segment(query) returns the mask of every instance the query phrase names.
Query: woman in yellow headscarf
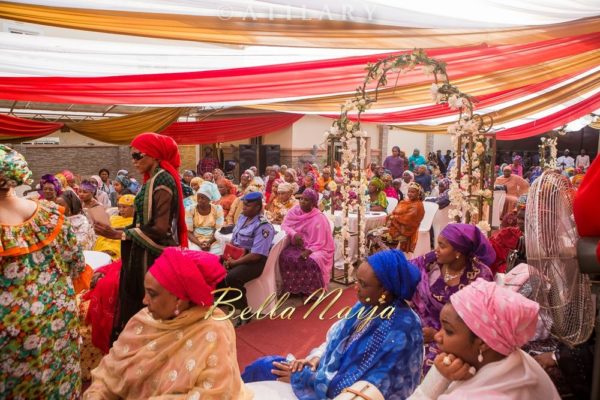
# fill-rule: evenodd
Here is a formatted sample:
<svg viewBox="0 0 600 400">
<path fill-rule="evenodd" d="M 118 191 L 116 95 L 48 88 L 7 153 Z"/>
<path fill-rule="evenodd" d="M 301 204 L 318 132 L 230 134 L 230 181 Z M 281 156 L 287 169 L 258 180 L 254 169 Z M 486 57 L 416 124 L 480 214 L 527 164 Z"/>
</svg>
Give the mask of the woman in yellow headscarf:
<svg viewBox="0 0 600 400">
<path fill-rule="evenodd" d="M 133 224 L 134 204 L 135 195 L 127 194 L 121 196 L 118 201 L 118 215 L 110 216 L 110 224 L 113 229 L 122 229 Z M 107 238 L 102 236 L 98 236 L 94 250 L 104 252 L 110 255 L 113 260 L 118 260 L 121 256 L 121 241 Z"/>
</svg>

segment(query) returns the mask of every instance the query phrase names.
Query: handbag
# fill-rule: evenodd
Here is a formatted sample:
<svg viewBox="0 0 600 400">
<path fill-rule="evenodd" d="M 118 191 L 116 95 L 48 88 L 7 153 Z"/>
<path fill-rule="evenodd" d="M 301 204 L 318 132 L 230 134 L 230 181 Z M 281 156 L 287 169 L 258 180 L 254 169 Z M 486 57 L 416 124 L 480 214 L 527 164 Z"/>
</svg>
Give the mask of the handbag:
<svg viewBox="0 0 600 400">
<path fill-rule="evenodd" d="M 342 390 L 342 392 L 333 400 L 385 400 L 383 394 L 379 391 L 377 387 L 367 381 L 362 380 L 354 383 L 353 385 Z"/>
<path fill-rule="evenodd" d="M 245 255 L 246 251 L 245 249 L 235 246 L 229 243 L 228 242 L 225 246 L 223 254 L 223 259 L 226 260 L 230 257 L 234 260 L 236 260 L 240 258 Z"/>
</svg>

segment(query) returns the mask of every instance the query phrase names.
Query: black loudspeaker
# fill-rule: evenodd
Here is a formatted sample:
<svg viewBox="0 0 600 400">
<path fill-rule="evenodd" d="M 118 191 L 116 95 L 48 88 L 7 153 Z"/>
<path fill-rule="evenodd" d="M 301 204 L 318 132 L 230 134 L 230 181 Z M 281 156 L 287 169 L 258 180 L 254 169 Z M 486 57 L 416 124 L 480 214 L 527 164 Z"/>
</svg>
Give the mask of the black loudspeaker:
<svg viewBox="0 0 600 400">
<path fill-rule="evenodd" d="M 246 170 L 253 166 L 257 166 L 257 145 L 252 145 L 242 144 L 238 146 L 239 154 L 239 173 L 242 174 Z"/>
<path fill-rule="evenodd" d="M 260 166 L 259 170 L 261 174 L 264 174 L 266 167 L 274 165 L 280 165 L 281 155 L 280 149 L 280 145 L 261 145 L 260 150 Z"/>
</svg>

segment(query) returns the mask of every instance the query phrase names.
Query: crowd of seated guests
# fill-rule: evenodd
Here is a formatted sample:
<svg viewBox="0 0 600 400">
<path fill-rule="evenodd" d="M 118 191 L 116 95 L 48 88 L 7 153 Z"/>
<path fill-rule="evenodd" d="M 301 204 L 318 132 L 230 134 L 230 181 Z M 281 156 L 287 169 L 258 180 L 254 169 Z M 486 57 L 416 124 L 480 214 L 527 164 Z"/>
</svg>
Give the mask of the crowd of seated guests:
<svg viewBox="0 0 600 400">
<path fill-rule="evenodd" d="M 451 222 L 441 232 L 432 252 L 412 258 L 424 210 L 423 201 L 435 201 L 441 210 L 449 205 L 448 158 L 431 152 L 426 160 L 417 149 L 408 159 L 397 147 L 381 166 L 373 162 L 367 167 L 369 211 L 388 214 L 384 234 L 369 237 L 373 254 L 357 267 L 357 302 L 353 309 L 394 307 L 393 318 L 363 321 L 355 317 L 333 323 L 323 344 L 299 360 L 273 356 L 259 359 L 241 375 L 236 362 L 235 332 L 230 321 L 205 317 L 209 312 L 218 317 L 225 315 L 217 308 L 212 310 L 214 288 L 236 288 L 242 293 L 234 304 L 238 312 L 248 306 L 245 285 L 263 273 L 279 224 L 289 240 L 279 255 L 280 291 L 303 295 L 328 287 L 335 249 L 330 218 L 325 214 L 342 209 L 341 188 L 344 178 L 338 164 L 322 168 L 307 162 L 300 169 L 271 165 L 263 178 L 254 167 L 242 172 L 239 186 L 227 179 L 217 167 L 209 171 L 210 153 L 201 177 L 188 170 L 181 175 L 189 249 L 166 247 L 144 274 L 144 308 L 128 319 L 117 337 L 107 338 L 113 326 L 100 326 L 113 318 L 120 263 L 121 242 L 97 227 L 106 223 L 115 231 L 132 225 L 139 186 L 125 171 L 113 181 L 105 168 L 96 176 L 81 180 L 68 171 L 41 177 L 39 197 L 64 207 L 64 213 L 82 249 L 106 252 L 116 262 L 103 269 L 104 279 L 88 283 L 87 305 L 82 320 L 93 330 L 96 324 L 106 337 L 82 340 L 105 356 L 88 366 L 92 381 L 83 398 L 143 398 L 178 395 L 190 398 L 262 399 L 267 392 L 300 399 L 335 398 L 360 381 L 371 383 L 384 399 L 519 398 L 560 398 L 555 385 L 570 378 L 567 365 L 589 366 L 592 343 L 575 350 L 547 341 L 548 332 L 539 332 L 539 306 L 528 298 L 525 267 L 510 268 L 510 255 L 522 245 L 524 205 L 519 198 L 529 187 L 517 158 L 495 182 L 508 188 L 502 226 L 489 239 L 475 226 Z M 233 256 L 217 237 L 217 233 L 228 226 L 232 236 L 229 250 L 241 249 L 241 256 Z M 589 374 L 570 382 L 578 393 L 587 393 Z M 504 288 L 494 282 L 494 274 L 507 272 Z M 574 185 L 586 180 L 582 172 L 572 178 Z M 388 210 L 389 199 L 399 200 L 394 209 Z M 556 353 L 563 358 L 563 369 L 557 360 Z M 350 198 L 356 199 L 356 187 Z"/>
</svg>

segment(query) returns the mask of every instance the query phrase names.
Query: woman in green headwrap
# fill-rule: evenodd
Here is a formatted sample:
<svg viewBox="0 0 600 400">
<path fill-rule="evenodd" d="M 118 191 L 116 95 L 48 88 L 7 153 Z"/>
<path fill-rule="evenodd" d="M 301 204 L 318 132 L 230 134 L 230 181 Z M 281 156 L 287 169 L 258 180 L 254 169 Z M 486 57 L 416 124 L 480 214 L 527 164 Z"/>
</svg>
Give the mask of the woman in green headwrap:
<svg viewBox="0 0 600 400">
<path fill-rule="evenodd" d="M 0 323 L 2 334 L 0 338 L 0 398 L 57 399 L 76 399 L 80 397 L 79 323 L 76 312 L 75 293 L 72 282 L 86 268 L 82 251 L 60 205 L 43 200 L 38 203 L 16 196 L 13 187 L 31 182 L 31 173 L 22 155 L 6 146 L 0 144 Z"/>
<path fill-rule="evenodd" d="M 377 177 L 373 177 L 369 183 L 368 188 L 368 193 L 370 200 L 370 211 L 381 211 L 386 212 L 388 204 L 387 198 L 384 191 L 385 185 L 383 181 Z"/>
</svg>

